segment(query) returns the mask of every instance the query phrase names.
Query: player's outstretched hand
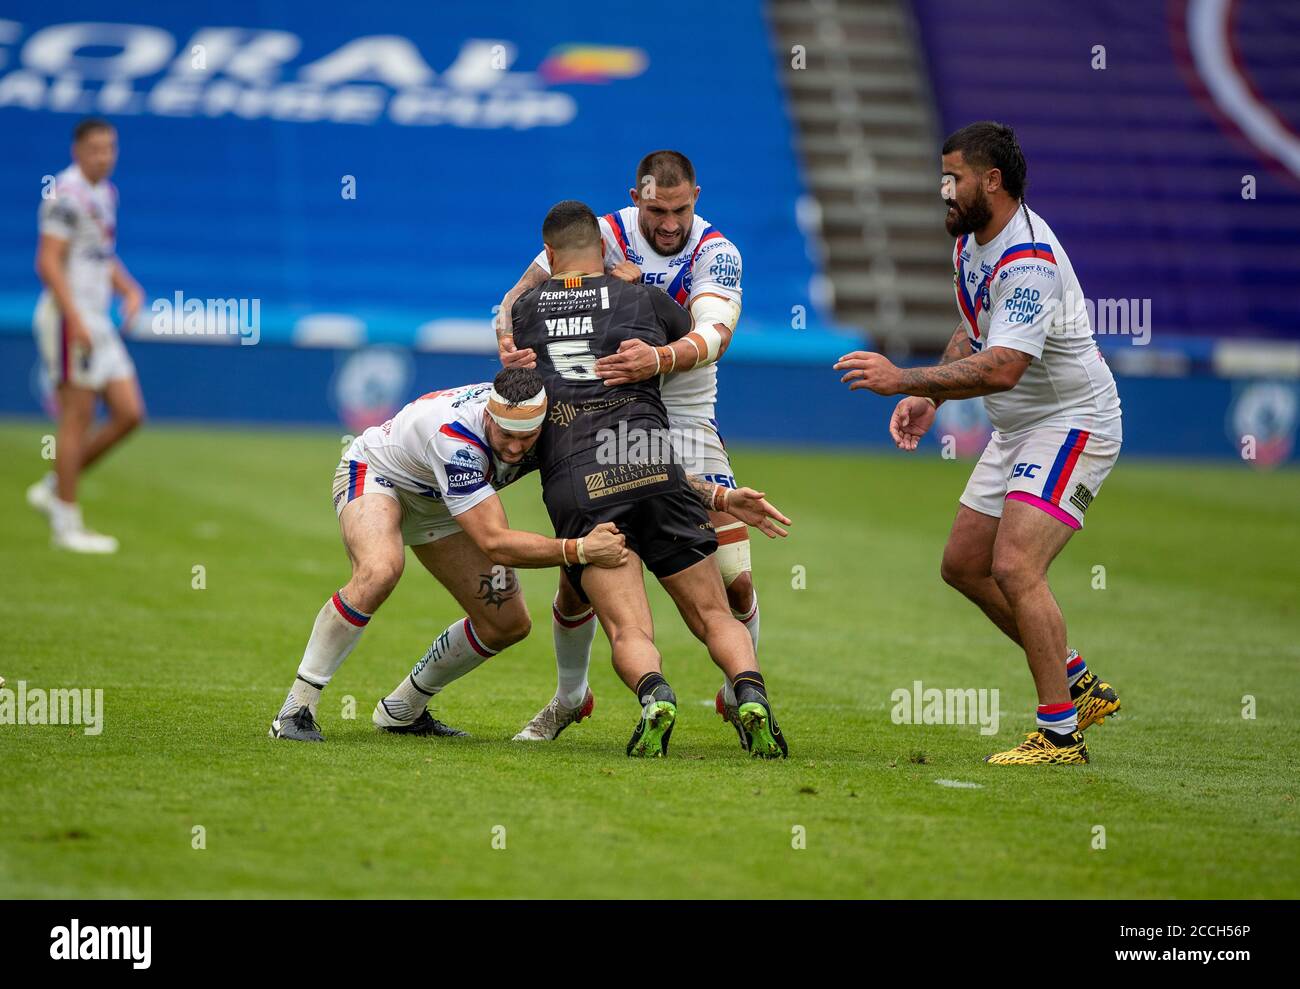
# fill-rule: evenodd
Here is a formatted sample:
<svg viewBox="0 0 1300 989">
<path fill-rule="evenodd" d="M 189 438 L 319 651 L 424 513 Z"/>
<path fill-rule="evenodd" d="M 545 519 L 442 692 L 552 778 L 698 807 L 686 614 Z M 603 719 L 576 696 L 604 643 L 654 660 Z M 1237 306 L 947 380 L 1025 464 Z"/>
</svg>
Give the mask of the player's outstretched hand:
<svg viewBox="0 0 1300 989">
<path fill-rule="evenodd" d="M 512 336 L 507 334 L 498 338 L 498 348 L 500 360 L 504 368 L 518 367 L 530 369 L 536 367 L 536 356 L 534 351 L 528 347 L 521 350 L 516 348 Z"/>
<path fill-rule="evenodd" d="M 748 525 L 758 529 L 770 538 L 784 537 L 789 534 L 781 525 L 791 525 L 792 521 L 766 500 L 763 493 L 747 487 L 741 487 L 736 489 L 728 489 L 726 497 L 726 511 Z"/>
<path fill-rule="evenodd" d="M 933 424 L 936 414 L 936 408 L 928 399 L 909 396 L 902 399 L 895 408 L 889 423 L 890 434 L 899 448 L 908 451 L 916 450 L 920 439 Z"/>
<path fill-rule="evenodd" d="M 641 279 L 641 271 L 639 267 L 631 262 L 625 260 L 605 269 L 608 275 L 629 283 L 638 283 Z"/>
<path fill-rule="evenodd" d="M 621 342 L 618 352 L 598 359 L 594 365 L 596 374 L 602 379 L 607 387 L 635 383 L 652 377 L 658 372 L 660 364 L 656 349 L 640 339 L 628 339 Z"/>
<path fill-rule="evenodd" d="M 598 525 L 584 538 L 583 547 L 587 563 L 598 567 L 611 568 L 622 565 L 627 560 L 627 552 L 624 535 L 620 534 L 615 523 L 606 522 Z"/>
<path fill-rule="evenodd" d="M 901 372 L 894 364 L 881 354 L 862 351 L 858 351 L 842 356 L 835 365 L 833 369 L 847 372 L 841 378 L 841 383 L 850 383 L 850 390 L 867 389 L 881 395 L 889 395 L 898 394 L 901 389 Z"/>
</svg>

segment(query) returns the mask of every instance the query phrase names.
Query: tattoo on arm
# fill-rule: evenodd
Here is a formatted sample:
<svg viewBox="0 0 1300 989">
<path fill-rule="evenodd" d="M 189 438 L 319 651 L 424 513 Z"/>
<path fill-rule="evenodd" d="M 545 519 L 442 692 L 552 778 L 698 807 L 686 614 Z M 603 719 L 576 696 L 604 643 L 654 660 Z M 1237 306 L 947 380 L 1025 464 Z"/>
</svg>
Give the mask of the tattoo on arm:
<svg viewBox="0 0 1300 989">
<path fill-rule="evenodd" d="M 693 491 L 706 508 L 712 509 L 712 502 L 715 483 L 699 475 L 687 475 L 687 481 Z"/>
<path fill-rule="evenodd" d="M 533 261 L 521 276 L 517 283 L 507 292 L 500 305 L 500 309 L 504 314 L 504 318 L 496 324 L 496 333 L 498 339 L 513 333 L 510 316 L 513 305 L 520 297 L 548 280 L 550 275 Z"/>
<path fill-rule="evenodd" d="M 936 366 L 902 370 L 901 391 L 905 394 L 945 399 L 957 399 L 981 396 L 1007 390 L 1001 383 L 1003 373 L 1014 364 L 1028 365 L 1030 358 L 1028 354 L 1004 347 L 992 347 L 985 351 Z"/>
<path fill-rule="evenodd" d="M 964 326 L 958 325 L 943 353 L 940 364 L 948 364 L 972 355 L 973 352 Z"/>
<path fill-rule="evenodd" d="M 476 597 L 488 605 L 495 606 L 498 610 L 507 602 L 516 596 L 519 591 L 517 576 L 513 568 L 497 565 L 490 572 L 479 574 L 480 584 Z"/>
</svg>

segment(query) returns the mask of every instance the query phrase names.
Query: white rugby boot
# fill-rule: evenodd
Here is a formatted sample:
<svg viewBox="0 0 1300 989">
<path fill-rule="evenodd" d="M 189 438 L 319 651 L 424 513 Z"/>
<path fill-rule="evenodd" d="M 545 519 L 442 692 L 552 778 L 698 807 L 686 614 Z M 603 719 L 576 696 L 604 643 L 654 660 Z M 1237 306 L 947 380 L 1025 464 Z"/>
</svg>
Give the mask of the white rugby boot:
<svg viewBox="0 0 1300 989">
<path fill-rule="evenodd" d="M 513 737 L 513 741 L 538 742 L 553 741 L 565 728 L 590 716 L 594 708 L 594 696 L 589 688 L 581 705 L 575 708 L 566 707 L 559 702 L 558 698 L 554 698 L 518 733 Z"/>
</svg>

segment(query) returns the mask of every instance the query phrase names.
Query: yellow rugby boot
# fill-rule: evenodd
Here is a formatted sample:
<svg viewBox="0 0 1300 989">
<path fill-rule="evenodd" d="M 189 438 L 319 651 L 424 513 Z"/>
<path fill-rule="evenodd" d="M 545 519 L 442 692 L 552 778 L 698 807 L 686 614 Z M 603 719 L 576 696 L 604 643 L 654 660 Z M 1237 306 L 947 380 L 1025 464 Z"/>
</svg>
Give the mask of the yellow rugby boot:
<svg viewBox="0 0 1300 989">
<path fill-rule="evenodd" d="M 1071 695 L 1076 707 L 1078 718 L 1078 727 L 1080 731 L 1092 726 L 1103 724 L 1106 718 L 1119 712 L 1121 705 L 1117 693 L 1111 684 L 1102 680 L 1092 671 L 1088 669 L 1071 690 Z"/>
<path fill-rule="evenodd" d="M 995 765 L 1068 765 L 1085 764 L 1090 761 L 1084 738 L 1077 730 L 1071 734 L 1059 736 L 1054 732 L 1037 730 L 1028 734 L 1025 741 L 1010 750 L 991 754 L 985 758 L 984 762 Z"/>
</svg>

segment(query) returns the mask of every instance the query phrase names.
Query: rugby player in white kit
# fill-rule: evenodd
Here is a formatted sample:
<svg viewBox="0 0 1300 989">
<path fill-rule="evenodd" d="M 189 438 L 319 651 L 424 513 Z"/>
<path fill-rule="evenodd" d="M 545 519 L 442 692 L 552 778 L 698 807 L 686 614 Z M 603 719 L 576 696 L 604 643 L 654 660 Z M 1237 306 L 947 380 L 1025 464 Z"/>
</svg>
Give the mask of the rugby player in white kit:
<svg viewBox="0 0 1300 989">
<path fill-rule="evenodd" d="M 116 253 L 117 190 L 109 180 L 116 164 L 118 149 L 116 128 L 103 119 L 91 118 L 81 121 L 73 131 L 73 163 L 57 175 L 51 193 L 40 205 L 36 271 L 45 286 L 34 313 L 33 330 L 46 372 L 57 399 L 59 423 L 56 440 L 54 469 L 27 490 L 27 502 L 49 517 L 54 547 L 85 553 L 113 553 L 118 547 L 117 539 L 86 529 L 76 496 L 80 475 L 137 427 L 143 419 L 143 403 L 132 362 L 109 314 L 114 292 L 121 296 L 123 325 L 131 325 L 143 302 L 143 292 Z M 109 418 L 96 432 L 90 433 L 99 399 L 103 398 Z"/>
<path fill-rule="evenodd" d="M 403 572 L 406 546 L 467 612 L 443 631 L 391 694 L 378 702 L 371 719 L 381 731 L 418 735 L 464 735 L 432 717 L 426 703 L 443 688 L 530 632 L 530 619 L 513 569 L 586 564 L 604 568 L 621 565 L 626 559 L 625 539 L 610 522 L 599 525 L 582 538 L 557 539 L 509 528 L 497 491 L 537 467 L 534 449 L 547 411 L 547 397 L 538 371 L 518 368 L 502 370 L 493 381 L 428 393 L 400 410 L 393 418 L 360 434 L 346 451 L 334 474 L 333 501 L 352 569 L 351 579 L 325 602 L 316 619 L 294 682 L 268 733 L 274 738 L 313 742 L 324 741 L 316 716 L 320 695 L 359 640 L 377 608 L 387 599 Z"/>
<path fill-rule="evenodd" d="M 631 206 L 599 217 L 607 271 L 614 276 L 659 287 L 694 317 L 694 331 L 672 346 L 672 354 L 662 361 L 651 346 L 629 339 L 618 354 L 600 359 L 595 369 L 610 387 L 664 375 L 661 396 L 668 413 L 676 454 L 687 473 L 734 490 L 737 484 L 715 418 L 716 362 L 726 350 L 741 312 L 741 252 L 723 233 L 693 211 L 700 192 L 691 161 L 677 151 L 663 150 L 647 154 L 638 165 Z M 562 576 L 552 613 L 558 679 L 556 695 L 516 737 L 518 741 L 548 741 L 590 713 L 593 702 L 586 679 L 595 630 L 593 613 Z M 757 652 L 759 633 L 758 599 L 752 582 L 748 533 L 744 523 L 725 511 L 709 515 L 719 538 L 717 556 L 732 613 L 747 628 Z M 496 323 L 500 355 L 504 366 L 535 367 L 533 351 L 515 349 L 508 317 L 516 300 L 550 277 L 545 251 L 541 252 L 502 301 Z M 719 714 L 736 728 L 742 747 L 747 743 L 732 684 L 725 680 L 714 701 Z"/>
<path fill-rule="evenodd" d="M 1024 204 L 1025 160 L 1011 128 L 985 121 L 958 130 L 944 143 L 942 165 L 947 230 L 957 239 L 954 254 L 955 294 L 962 319 L 938 366 L 900 369 L 879 354 L 854 352 L 834 365 L 852 389 L 865 388 L 882 395 L 905 394 L 891 417 L 890 432 L 899 448 L 912 451 L 933 423 L 939 402 L 981 396 L 995 430 L 963 493 L 943 557 L 942 578 L 978 605 L 998 628 L 1024 649 L 1038 692 L 1037 727 L 1020 746 L 988 756 L 986 762 L 1006 765 L 1081 764 L 1090 759 L 1082 731 L 1120 709 L 1115 689 L 1091 672 L 1078 652 L 1067 647 L 1065 621 L 1045 577 L 1051 563 L 1077 529 L 1117 459 L 1122 441 L 1121 411 L 1115 380 L 1096 346 L 1081 287 L 1067 255 L 1047 223 Z"/>
</svg>

